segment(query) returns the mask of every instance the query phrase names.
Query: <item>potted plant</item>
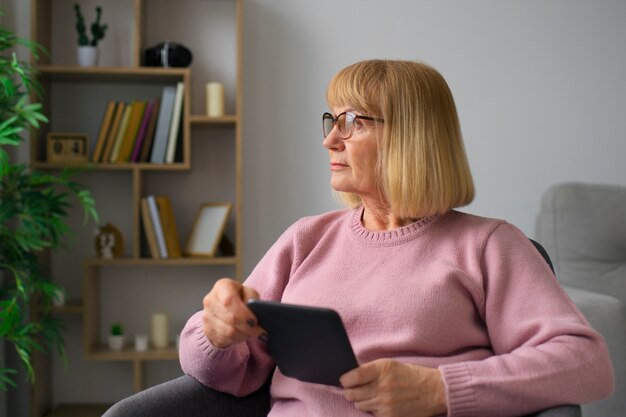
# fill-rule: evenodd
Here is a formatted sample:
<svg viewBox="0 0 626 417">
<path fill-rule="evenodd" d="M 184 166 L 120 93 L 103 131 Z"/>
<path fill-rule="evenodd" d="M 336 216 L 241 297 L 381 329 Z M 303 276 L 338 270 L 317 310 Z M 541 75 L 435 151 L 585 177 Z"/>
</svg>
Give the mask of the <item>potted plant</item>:
<svg viewBox="0 0 626 417">
<path fill-rule="evenodd" d="M 79 4 L 75 2 L 74 7 L 76 18 L 76 28 L 78 35 L 78 47 L 77 52 L 78 62 L 80 66 L 96 66 L 98 59 L 98 51 L 97 46 L 100 40 L 104 38 L 108 26 L 101 23 L 102 8 L 99 6 L 96 7 L 96 19 L 90 26 L 92 37 L 90 41 L 87 35 L 87 30 L 83 16 Z"/>
<path fill-rule="evenodd" d="M 41 113 L 42 105 L 36 102 L 41 90 L 29 64 L 18 60 L 15 51 L 16 47 L 26 47 L 36 60 L 40 52 L 46 52 L 38 44 L 19 38 L 12 32 L 0 25 L 0 302 L 0 343 L 8 342 L 8 346 L 14 347 L 32 383 L 35 377 L 32 361 L 34 350 L 46 352 L 55 346 L 63 357 L 62 321 L 51 317 L 50 312 L 54 297 L 61 288 L 53 283 L 41 255 L 47 251 L 66 246 L 70 230 L 66 223 L 72 195 L 76 196 L 85 213 L 85 221 L 91 218 L 97 221 L 94 201 L 89 191 L 71 180 L 71 171 L 65 170 L 57 175 L 30 169 L 24 164 L 12 163 L 7 150 L 23 143 L 25 134 L 30 129 L 32 134 L 47 118 Z M 0 368 L 0 389 L 5 390 L 10 386 L 15 386 L 15 368 Z M 29 314 L 30 306 L 35 302 L 42 308 L 36 314 Z"/>
<path fill-rule="evenodd" d="M 108 344 L 110 349 L 116 351 L 121 351 L 124 345 L 124 337 L 123 326 L 119 323 L 115 323 L 111 325 L 110 333 L 108 337 Z"/>
</svg>

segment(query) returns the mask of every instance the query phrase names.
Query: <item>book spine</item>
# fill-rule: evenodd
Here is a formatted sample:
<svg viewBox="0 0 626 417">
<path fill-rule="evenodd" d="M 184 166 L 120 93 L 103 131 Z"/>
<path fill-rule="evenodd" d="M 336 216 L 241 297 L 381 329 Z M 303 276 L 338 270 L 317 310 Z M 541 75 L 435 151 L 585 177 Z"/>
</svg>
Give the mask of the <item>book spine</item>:
<svg viewBox="0 0 626 417">
<path fill-rule="evenodd" d="M 163 90 L 160 109 L 157 124 L 151 157 L 151 163 L 164 163 L 167 146 L 168 137 L 172 114 L 176 89 L 175 87 L 167 86 Z"/>
<path fill-rule="evenodd" d="M 107 163 L 110 161 L 111 156 L 114 144 L 125 107 L 125 102 L 118 102 L 116 105 L 115 112 L 111 128 L 107 135 L 105 147 L 103 154 L 101 158 L 100 162 Z"/>
<path fill-rule="evenodd" d="M 156 121 L 158 117 L 160 106 L 160 98 L 155 98 L 154 105 L 149 123 L 139 159 L 139 162 L 148 162 L 150 158 L 154 137 L 155 135 Z"/>
<path fill-rule="evenodd" d="M 181 250 L 179 237 L 174 215 L 170 199 L 166 196 L 155 196 L 156 200 L 165 240 L 166 245 L 169 257 L 181 257 Z"/>
<path fill-rule="evenodd" d="M 131 155 L 145 110 L 147 101 L 135 100 L 132 104 L 127 128 L 121 143 L 120 149 L 117 162 L 122 163 L 131 161 L 130 160 Z"/>
<path fill-rule="evenodd" d="M 150 210 L 147 199 L 142 197 L 141 202 L 141 217 L 144 230 L 150 253 L 153 259 L 160 259 L 160 254 L 156 237 L 154 228 L 151 217 Z"/>
<path fill-rule="evenodd" d="M 100 129 L 95 148 L 92 159 L 93 162 L 99 162 L 101 158 L 104 148 L 105 141 L 108 133 L 111 128 L 114 111 L 116 107 L 116 101 L 110 100 L 107 105 L 105 111 L 101 124 Z"/>
<path fill-rule="evenodd" d="M 177 84 L 172 117 L 172 120 L 170 124 L 169 136 L 165 163 L 173 163 L 176 149 L 182 110 L 182 106 L 184 90 L 184 82 L 178 82 Z"/>
<path fill-rule="evenodd" d="M 168 259 L 168 254 L 163 231 L 159 213 L 155 197 L 154 195 L 150 195 L 146 197 L 148 204 L 157 242 L 160 258 L 164 259 Z"/>
<path fill-rule="evenodd" d="M 154 102 L 149 102 L 144 113 L 143 119 L 136 139 L 135 144 L 130 160 L 132 162 L 137 162 L 139 157 L 140 151 L 144 142 L 144 138 L 146 134 L 148 124 L 151 117 L 154 106 Z"/>
<path fill-rule="evenodd" d="M 119 129 L 116 136 L 114 146 L 111 155 L 110 162 L 114 163 L 118 161 L 119 153 L 123 139 L 127 129 L 131 111 L 132 107 L 130 103 L 125 105 L 124 111 L 120 125 Z"/>
</svg>

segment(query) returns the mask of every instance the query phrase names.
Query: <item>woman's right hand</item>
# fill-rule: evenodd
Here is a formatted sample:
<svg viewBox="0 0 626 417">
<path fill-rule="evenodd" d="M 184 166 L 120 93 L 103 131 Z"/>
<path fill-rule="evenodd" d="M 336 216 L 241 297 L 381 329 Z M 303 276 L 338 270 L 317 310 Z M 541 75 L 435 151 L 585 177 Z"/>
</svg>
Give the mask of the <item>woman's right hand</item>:
<svg viewBox="0 0 626 417">
<path fill-rule="evenodd" d="M 258 325 L 256 317 L 247 307 L 246 302 L 251 299 L 258 299 L 259 295 L 254 289 L 247 287 L 232 279 L 224 278 L 217 281 L 211 290 L 203 299 L 203 327 L 205 335 L 213 345 L 219 348 L 225 348 L 249 338 L 262 338 L 267 333 Z"/>
</svg>

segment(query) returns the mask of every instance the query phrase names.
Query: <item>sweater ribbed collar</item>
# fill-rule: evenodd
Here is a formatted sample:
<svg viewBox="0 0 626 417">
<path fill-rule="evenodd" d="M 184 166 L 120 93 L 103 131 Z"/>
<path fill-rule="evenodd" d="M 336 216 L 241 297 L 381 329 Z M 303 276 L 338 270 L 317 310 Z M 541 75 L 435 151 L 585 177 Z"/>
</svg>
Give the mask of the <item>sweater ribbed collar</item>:
<svg viewBox="0 0 626 417">
<path fill-rule="evenodd" d="M 434 215 L 420 219 L 415 222 L 392 230 L 378 231 L 372 231 L 365 228 L 361 220 L 365 208 L 361 206 L 352 210 L 349 226 L 350 226 L 351 236 L 356 240 L 364 243 L 369 246 L 392 246 L 401 244 L 412 240 L 420 236 L 426 231 L 427 227 L 440 217 L 440 215 Z"/>
</svg>

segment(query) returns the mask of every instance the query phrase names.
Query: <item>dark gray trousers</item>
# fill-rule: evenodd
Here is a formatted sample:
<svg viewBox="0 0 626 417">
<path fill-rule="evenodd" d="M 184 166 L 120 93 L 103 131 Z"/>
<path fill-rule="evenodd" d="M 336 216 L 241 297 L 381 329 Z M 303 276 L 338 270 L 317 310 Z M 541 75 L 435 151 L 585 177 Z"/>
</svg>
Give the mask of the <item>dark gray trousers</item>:
<svg viewBox="0 0 626 417">
<path fill-rule="evenodd" d="M 145 390 L 114 404 L 102 417 L 266 417 L 270 407 L 269 392 L 269 381 L 262 388 L 246 397 L 240 398 L 211 389 L 189 376 L 183 376 Z M 581 417 L 581 410 L 579 406 L 560 406 L 532 415 L 532 417 Z"/>
</svg>

